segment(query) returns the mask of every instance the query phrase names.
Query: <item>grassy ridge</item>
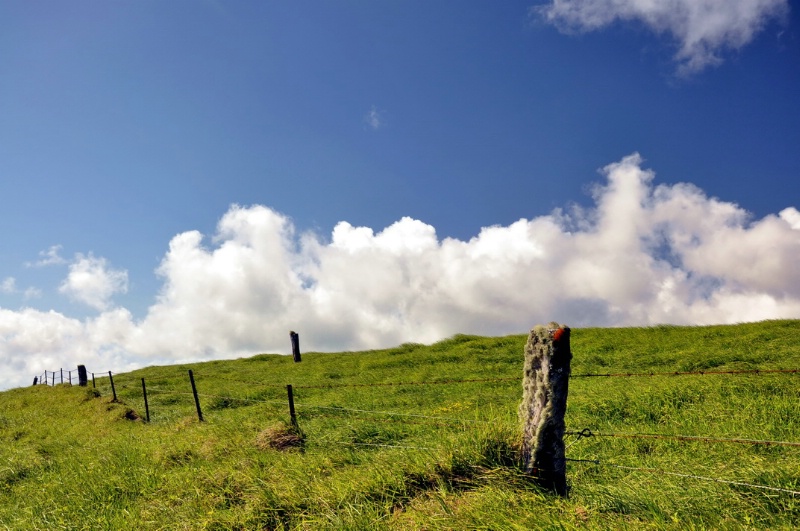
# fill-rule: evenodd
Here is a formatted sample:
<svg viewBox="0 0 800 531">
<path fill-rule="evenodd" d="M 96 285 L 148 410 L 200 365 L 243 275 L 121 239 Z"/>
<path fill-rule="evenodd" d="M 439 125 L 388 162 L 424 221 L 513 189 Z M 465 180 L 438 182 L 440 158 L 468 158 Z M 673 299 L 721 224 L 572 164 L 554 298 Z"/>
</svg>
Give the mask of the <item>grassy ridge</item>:
<svg viewBox="0 0 800 531">
<path fill-rule="evenodd" d="M 600 462 L 569 462 L 570 499 L 563 500 L 536 490 L 519 471 L 517 405 L 520 399 L 524 335 L 493 338 L 460 335 L 430 346 L 410 344 L 387 350 L 336 354 L 305 353 L 300 365 L 285 356 L 260 355 L 245 359 L 151 368 L 114 376 L 120 401 L 113 404 L 107 378 L 98 380 L 99 398 L 90 388 L 37 386 L 0 393 L 0 528 L 14 529 L 444 529 L 621 528 L 794 528 L 800 525 L 800 496 L 633 469 L 661 470 L 800 491 L 800 448 L 793 447 L 598 437 L 568 441 L 567 457 Z M 567 417 L 568 428 L 620 434 L 651 433 L 800 441 L 800 374 L 572 378 Z M 573 373 L 772 369 L 800 368 L 800 321 L 774 321 L 733 326 L 578 329 L 572 331 Z M 293 384 L 303 446 L 294 448 L 287 406 L 285 384 Z M 206 422 L 198 423 L 186 370 L 193 369 Z M 512 381 L 376 386 L 371 384 L 512 378 Z M 140 378 L 147 381 L 151 423 L 131 420 L 144 415 Z"/>
</svg>

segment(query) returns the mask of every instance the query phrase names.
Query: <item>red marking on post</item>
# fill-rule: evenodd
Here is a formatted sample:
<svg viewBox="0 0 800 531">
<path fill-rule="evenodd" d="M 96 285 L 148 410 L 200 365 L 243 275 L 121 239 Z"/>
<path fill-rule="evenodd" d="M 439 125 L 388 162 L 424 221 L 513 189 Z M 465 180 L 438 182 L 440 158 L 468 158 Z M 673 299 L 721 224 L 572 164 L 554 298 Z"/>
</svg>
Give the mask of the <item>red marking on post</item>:
<svg viewBox="0 0 800 531">
<path fill-rule="evenodd" d="M 563 328 L 559 328 L 554 331 L 553 336 L 553 341 L 558 341 L 562 337 L 564 333 L 564 329 Z"/>
</svg>

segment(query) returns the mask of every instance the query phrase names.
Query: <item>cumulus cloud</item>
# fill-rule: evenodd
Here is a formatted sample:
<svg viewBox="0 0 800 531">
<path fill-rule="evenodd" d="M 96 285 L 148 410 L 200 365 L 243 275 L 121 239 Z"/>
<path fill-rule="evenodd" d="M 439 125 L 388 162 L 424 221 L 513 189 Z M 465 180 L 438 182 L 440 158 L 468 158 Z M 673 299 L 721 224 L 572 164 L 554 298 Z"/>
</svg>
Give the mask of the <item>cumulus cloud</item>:
<svg viewBox="0 0 800 531">
<path fill-rule="evenodd" d="M 106 258 L 97 258 L 91 255 L 85 256 L 79 253 L 69 267 L 69 272 L 67 277 L 59 287 L 59 292 L 68 296 L 74 300 L 85 304 L 97 310 L 105 310 L 109 307 L 112 296 L 116 293 L 127 293 L 128 279 L 127 272 L 123 270 L 116 270 L 109 267 Z"/>
<path fill-rule="evenodd" d="M 643 24 L 659 34 L 667 33 L 677 42 L 678 50 L 675 55 L 679 73 L 690 74 L 720 63 L 722 53 L 727 50 L 738 50 L 753 40 L 754 36 L 771 20 L 783 18 L 789 10 L 788 0 L 676 0 L 660 1 L 638 0 L 550 0 L 547 4 L 534 7 L 532 12 L 563 31 L 591 31 L 603 28 L 617 21 L 635 21 Z"/>
<path fill-rule="evenodd" d="M 264 206 L 232 206 L 220 220 L 213 236 L 191 231 L 175 235 L 157 271 L 164 284 L 144 318 L 136 321 L 124 307 L 107 309 L 94 318 L 78 320 L 53 312 L 0 310 L 0 358 L 23 369 L 24 385 L 36 372 L 74 363 L 98 364 L 97 370 L 118 370 L 149 364 L 244 356 L 260 352 L 289 352 L 288 330 L 299 331 L 305 350 L 355 350 L 390 346 L 409 341 L 431 342 L 460 332 L 493 335 L 524 332 L 534 324 L 556 320 L 576 326 L 731 323 L 776 318 L 800 318 L 800 213 L 794 206 L 757 220 L 736 204 L 709 197 L 693 184 L 658 184 L 637 153 L 601 169 L 605 181 L 595 187 L 592 208 L 567 207 L 533 219 L 521 219 L 509 225 L 486 227 L 469 241 L 438 237 L 432 225 L 406 217 L 381 230 L 339 222 L 327 238 L 313 233 L 297 233 L 289 217 Z M 103 259 L 88 256 L 75 260 L 64 289 L 97 308 L 109 308 L 110 295 L 126 287 L 124 272 L 112 270 Z"/>
</svg>

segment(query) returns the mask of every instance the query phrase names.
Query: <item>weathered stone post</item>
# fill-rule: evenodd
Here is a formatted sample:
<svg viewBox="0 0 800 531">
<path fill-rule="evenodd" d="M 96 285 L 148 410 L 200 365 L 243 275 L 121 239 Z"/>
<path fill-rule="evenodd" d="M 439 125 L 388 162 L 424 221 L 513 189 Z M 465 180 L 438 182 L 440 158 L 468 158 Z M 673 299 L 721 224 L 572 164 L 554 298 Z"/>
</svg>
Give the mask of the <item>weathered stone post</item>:
<svg viewBox="0 0 800 531">
<path fill-rule="evenodd" d="M 301 362 L 301 357 L 299 345 L 299 336 L 295 331 L 290 331 L 290 336 L 293 356 L 294 362 Z"/>
<path fill-rule="evenodd" d="M 523 424 L 523 455 L 526 472 L 532 475 L 539 485 L 562 496 L 567 496 L 565 449 L 563 439 L 565 429 L 564 418 L 566 410 L 571 357 L 570 344 L 570 330 L 567 326 L 551 323 L 547 326 L 537 325 L 531 330 L 525 349 L 523 388 L 523 399 L 519 409 L 520 418 Z"/>
<path fill-rule="evenodd" d="M 87 371 L 84 365 L 78 365 L 78 372 L 79 386 L 85 387 L 88 383 L 88 378 Z"/>
</svg>

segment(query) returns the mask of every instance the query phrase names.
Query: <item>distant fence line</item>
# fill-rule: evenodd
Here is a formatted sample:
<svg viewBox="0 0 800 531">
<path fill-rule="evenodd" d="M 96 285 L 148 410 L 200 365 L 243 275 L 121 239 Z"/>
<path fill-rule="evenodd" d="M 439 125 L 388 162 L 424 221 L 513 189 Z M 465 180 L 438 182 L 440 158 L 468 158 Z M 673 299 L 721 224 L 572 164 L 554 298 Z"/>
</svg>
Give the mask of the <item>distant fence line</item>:
<svg viewBox="0 0 800 531">
<path fill-rule="evenodd" d="M 594 378 L 637 377 L 657 377 L 703 375 L 747 375 L 776 374 L 800 374 L 800 369 L 796 368 L 789 369 L 758 369 L 736 370 L 706 370 L 684 371 L 585 373 L 571 374 L 569 378 Z M 469 383 L 484 383 L 520 381 L 519 377 L 454 379 L 422 381 L 386 382 L 339 384 L 320 384 L 295 386 L 296 389 L 322 389 L 368 387 L 413 386 L 438 385 Z M 57 371 L 46 371 L 34 378 L 34 384 L 53 385 L 66 383 L 73 384 L 77 379 L 78 368 L 66 370 L 62 368 Z M 216 379 L 223 380 L 255 386 L 283 388 L 284 385 L 271 383 L 247 381 L 216 376 Z M 110 371 L 98 372 L 91 372 L 92 377 L 116 374 Z"/>
<path fill-rule="evenodd" d="M 80 383 L 80 378 L 79 374 L 81 365 L 73 369 L 64 369 L 62 368 L 57 371 L 50 371 L 46 370 L 41 374 L 34 377 L 33 385 L 45 385 L 52 386 L 60 384 L 74 385 Z M 91 374 L 92 378 L 93 387 L 96 387 L 95 379 L 98 375 L 101 377 L 111 376 L 112 372 L 108 370 L 102 373 L 88 372 L 87 370 L 87 374 Z"/>
</svg>

